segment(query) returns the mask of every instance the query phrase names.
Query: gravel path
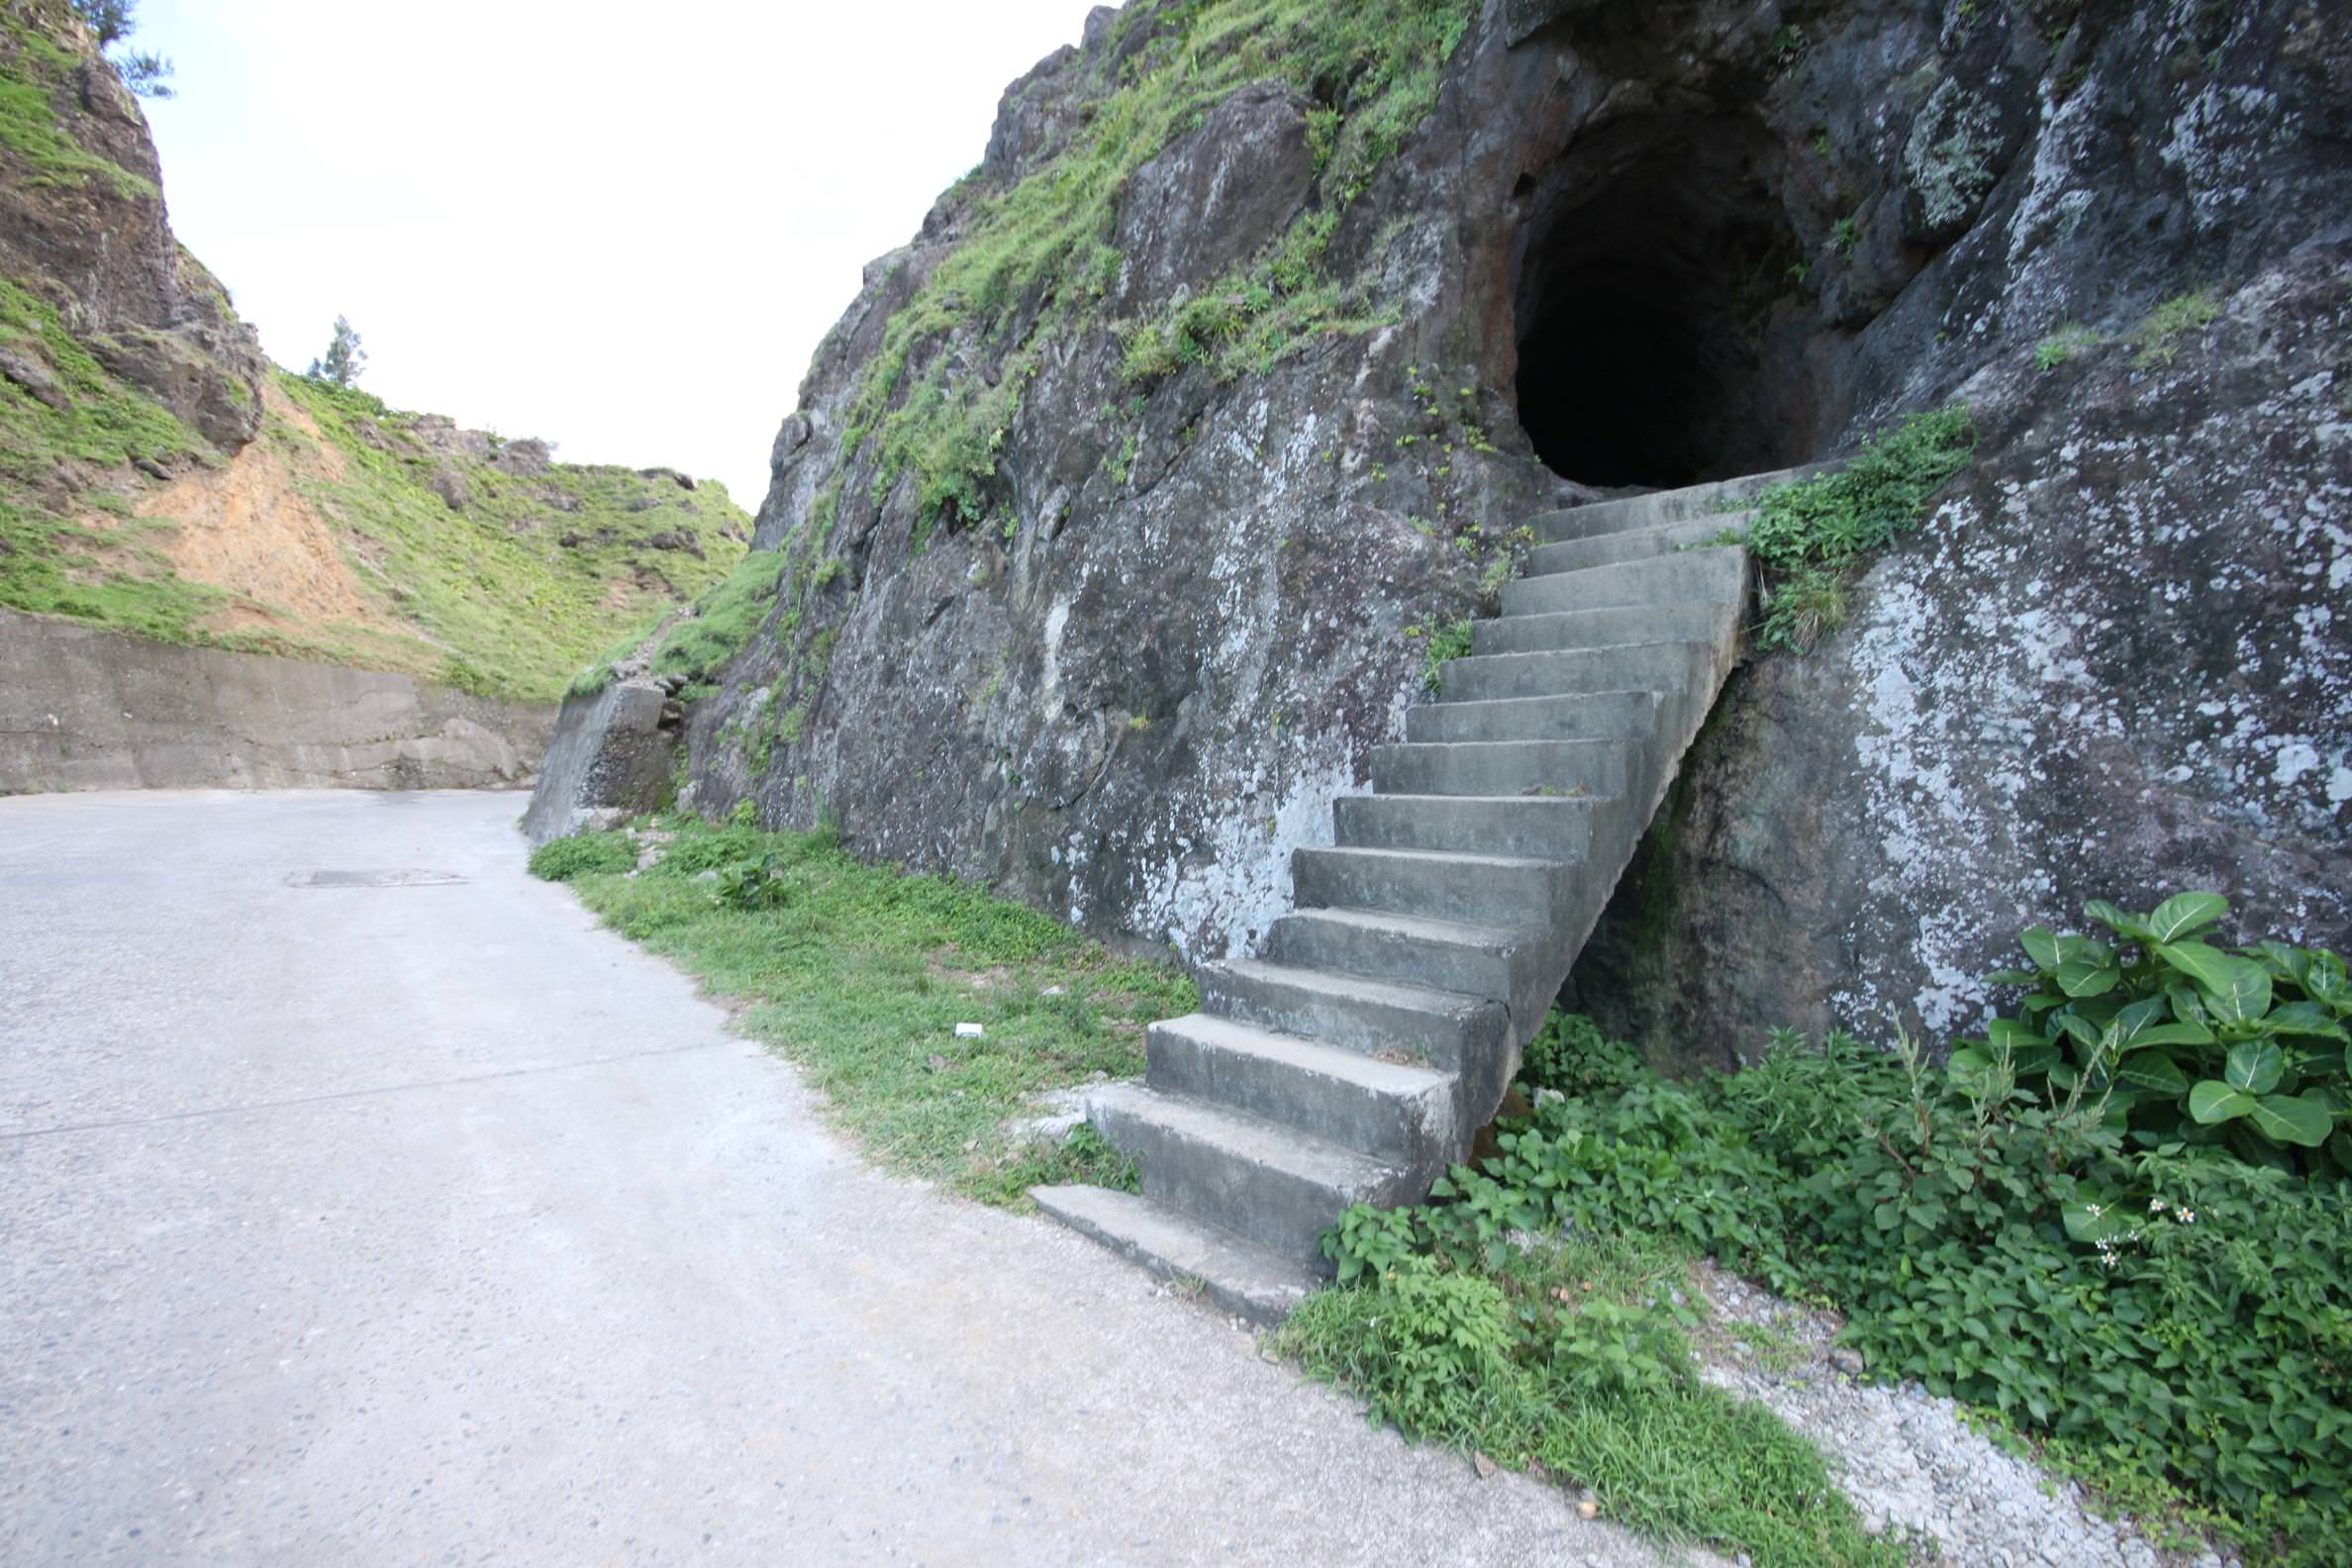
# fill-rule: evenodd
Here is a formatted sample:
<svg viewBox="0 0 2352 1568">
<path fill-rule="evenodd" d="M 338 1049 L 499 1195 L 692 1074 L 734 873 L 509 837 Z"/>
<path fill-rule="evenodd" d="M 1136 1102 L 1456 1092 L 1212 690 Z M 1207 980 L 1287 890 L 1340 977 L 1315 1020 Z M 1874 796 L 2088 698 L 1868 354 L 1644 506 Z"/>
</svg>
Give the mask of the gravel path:
<svg viewBox="0 0 2352 1568">
<path fill-rule="evenodd" d="M 2159 1568 L 2159 1564 L 2194 1563 L 2199 1568 L 2223 1568 L 2218 1556 L 2172 1557 L 2159 1554 L 2135 1528 L 2091 1513 L 2080 1490 L 2006 1452 L 1965 1423 L 1954 1402 L 1932 1396 L 1916 1385 L 1865 1384 L 1849 1375 L 1829 1341 L 1838 1323 L 1825 1315 L 1806 1311 L 1726 1273 L 1703 1266 L 1698 1276 L 1716 1323 L 1705 1373 L 1711 1382 L 1765 1405 L 1822 1449 L 1843 1488 L 1874 1530 L 1891 1526 L 1933 1541 L 1945 1560 L 1975 1568 Z"/>
<path fill-rule="evenodd" d="M 0 1561 L 15 1563 L 833 1562 L 1650 1564 L 1651 1552 L 1521 1476 L 1481 1481 L 1462 1460 L 1368 1428 L 1354 1407 L 1259 1358 L 1251 1338 L 1074 1235 L 878 1175 L 820 1128 L 792 1071 L 737 1037 L 677 973 L 596 927 L 566 892 L 525 877 L 517 795 L 143 794 L 0 799 Z"/>
</svg>

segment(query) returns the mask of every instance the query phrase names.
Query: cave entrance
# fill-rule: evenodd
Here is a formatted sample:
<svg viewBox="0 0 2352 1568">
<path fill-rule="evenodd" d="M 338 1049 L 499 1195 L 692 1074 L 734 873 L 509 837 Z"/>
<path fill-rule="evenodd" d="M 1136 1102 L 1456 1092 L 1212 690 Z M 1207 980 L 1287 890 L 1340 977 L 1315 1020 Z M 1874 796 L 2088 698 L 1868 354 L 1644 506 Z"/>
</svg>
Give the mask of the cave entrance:
<svg viewBox="0 0 2352 1568">
<path fill-rule="evenodd" d="M 1520 181 L 1521 225 L 1514 251 L 1518 411 L 1537 455 L 1558 474 L 1589 485 L 1668 488 L 1782 466 L 1803 456 L 1813 434 L 1803 406 L 1802 328 L 1780 305 L 1798 293 L 1797 245 L 1761 171 L 1770 155 L 1760 129 L 1740 119 L 1682 121 L 1643 116 L 1579 140 L 1545 174 Z"/>
</svg>

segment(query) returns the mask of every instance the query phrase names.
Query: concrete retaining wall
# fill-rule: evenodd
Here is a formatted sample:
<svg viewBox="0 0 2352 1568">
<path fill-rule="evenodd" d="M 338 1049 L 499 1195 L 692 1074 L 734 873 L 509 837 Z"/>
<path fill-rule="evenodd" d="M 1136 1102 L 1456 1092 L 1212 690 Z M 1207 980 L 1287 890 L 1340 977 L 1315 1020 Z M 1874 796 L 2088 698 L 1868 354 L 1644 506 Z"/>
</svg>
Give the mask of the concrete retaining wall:
<svg viewBox="0 0 2352 1568">
<path fill-rule="evenodd" d="M 553 727 L 554 707 L 507 705 L 390 673 L 159 643 L 66 622 L 0 611 L 0 793 L 128 788 L 491 788 L 527 786 L 540 763 Z"/>
</svg>

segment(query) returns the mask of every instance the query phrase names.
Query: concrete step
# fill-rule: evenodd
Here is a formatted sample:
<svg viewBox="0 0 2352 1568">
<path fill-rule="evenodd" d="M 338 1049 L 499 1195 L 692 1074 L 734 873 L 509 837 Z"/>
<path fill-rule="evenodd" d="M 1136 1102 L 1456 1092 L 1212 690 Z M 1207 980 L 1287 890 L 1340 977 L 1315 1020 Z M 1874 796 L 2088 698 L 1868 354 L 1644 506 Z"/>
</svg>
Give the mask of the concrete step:
<svg viewBox="0 0 2352 1568">
<path fill-rule="evenodd" d="M 1506 926 L 1540 926 L 1554 919 L 1569 866 L 1559 860 L 1414 849 L 1343 846 L 1304 846 L 1293 852 L 1294 901 L 1301 907 L 1373 909 L 1430 918 Z"/>
<path fill-rule="evenodd" d="M 1088 1096 L 1089 1118 L 1103 1139 L 1137 1160 L 1145 1196 L 1243 1238 L 1305 1260 L 1317 1256 L 1319 1238 L 1345 1209 L 1360 1201 L 1386 1206 L 1412 1200 L 1433 1175 L 1354 1150 L 1292 1127 L 1236 1110 L 1135 1085 L 1112 1084 Z"/>
<path fill-rule="evenodd" d="M 1471 701 L 1639 689 L 1675 696 L 1692 689 L 1713 665 L 1716 643 L 1661 640 L 1567 650 L 1475 655 L 1451 659 L 1441 666 L 1441 688 L 1444 701 Z"/>
<path fill-rule="evenodd" d="M 1309 1261 L 1272 1250 L 1139 1195 L 1089 1186 L 1069 1185 L 1031 1188 L 1030 1195 L 1042 1213 L 1174 1282 L 1199 1285 L 1207 1299 L 1222 1311 L 1265 1327 L 1277 1324 L 1324 1279 Z"/>
<path fill-rule="evenodd" d="M 1228 1019 L 1198 1014 L 1152 1025 L 1147 1034 L 1147 1082 L 1153 1090 L 1228 1107 L 1298 1127 L 1377 1157 L 1416 1166 L 1442 1165 L 1452 1130 L 1454 1076 L 1425 1065 L 1411 1065 Z"/>
<path fill-rule="evenodd" d="M 1421 849 L 1572 861 L 1583 859 L 1591 840 L 1593 816 L 1601 798 L 1522 796 L 1480 797 L 1393 794 L 1343 797 L 1333 800 L 1334 841 L 1342 847 Z"/>
<path fill-rule="evenodd" d="M 1742 535 L 1747 521 L 1746 513 L 1737 512 L 1700 517 L 1541 545 L 1529 551 L 1524 574 L 1531 576 L 1583 569 L 1734 541 Z"/>
<path fill-rule="evenodd" d="M 1621 797 L 1644 775 L 1645 744 L 1632 741 L 1559 740 L 1513 740 L 1391 744 L 1374 748 L 1370 758 L 1374 790 L 1382 795 Z"/>
<path fill-rule="evenodd" d="M 1522 955 L 1541 941 L 1540 931 L 1356 910 L 1323 909 L 1292 912 L 1276 920 L 1269 931 L 1266 956 L 1278 963 L 1371 977 L 1512 1005 L 1524 988 Z"/>
<path fill-rule="evenodd" d="M 1417 705 L 1407 710 L 1407 740 L 1418 743 L 1506 740 L 1597 740 L 1649 742 L 1657 737 L 1662 704 L 1659 692 L 1640 690 L 1479 701 L 1456 701 Z"/>
<path fill-rule="evenodd" d="M 1398 984 L 1351 973 L 1242 958 L 1205 965 L 1197 975 L 1206 1013 L 1300 1035 L 1360 1052 L 1401 1055 L 1451 1071 L 1470 1054 L 1498 1049 L 1505 1022 L 1500 1004 L 1483 997 Z"/>
<path fill-rule="evenodd" d="M 1623 607 L 1505 617 L 1472 624 L 1472 654 L 1483 655 L 1537 651 L 1563 651 L 1663 640 L 1713 642 L 1734 630 L 1744 617 L 1743 605 L 1687 601 L 1668 605 Z"/>
<path fill-rule="evenodd" d="M 1538 540 L 1559 541 L 1742 510 L 1766 489 L 1821 471 L 1831 465 L 1820 464 L 1742 476 L 1672 490 L 1650 492 L 1541 514 L 1529 521 Z"/>
<path fill-rule="evenodd" d="M 1506 617 L 1630 606 L 1654 606 L 1693 602 L 1727 603 L 1745 607 L 1748 600 L 1748 562 L 1744 548 L 1725 546 L 1685 550 L 1540 576 L 1523 576 L 1504 584 L 1500 605 Z"/>
</svg>

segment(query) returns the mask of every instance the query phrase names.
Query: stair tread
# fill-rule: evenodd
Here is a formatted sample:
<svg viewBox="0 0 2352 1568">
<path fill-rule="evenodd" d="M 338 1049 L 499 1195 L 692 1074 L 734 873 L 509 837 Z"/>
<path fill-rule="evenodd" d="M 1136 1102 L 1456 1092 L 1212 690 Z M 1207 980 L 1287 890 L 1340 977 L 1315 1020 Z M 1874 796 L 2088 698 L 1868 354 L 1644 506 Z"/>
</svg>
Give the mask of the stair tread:
<svg viewBox="0 0 2352 1568">
<path fill-rule="evenodd" d="M 1242 1237 L 1158 1201 L 1135 1194 L 1083 1185 L 1032 1187 L 1029 1194 L 1042 1212 L 1080 1233 L 1106 1245 L 1165 1278 L 1199 1280 L 1219 1307 L 1266 1326 L 1277 1323 L 1323 1281 L 1309 1263 Z"/>
<path fill-rule="evenodd" d="M 1366 929 L 1385 929 L 1434 941 L 1474 947 L 1500 947 L 1525 942 L 1531 933 L 1530 928 L 1496 927 L 1388 912 L 1339 907 L 1293 911 L 1291 918 L 1327 920 Z"/>
<path fill-rule="evenodd" d="M 1107 1105 L 1135 1120 L 1152 1123 L 1190 1140 L 1216 1147 L 1238 1159 L 1259 1164 L 1300 1181 L 1343 1192 L 1370 1191 L 1400 1173 L 1400 1165 L 1331 1141 L 1298 1127 L 1185 1095 L 1154 1090 L 1145 1085 L 1114 1083 L 1097 1090 L 1089 1099 L 1090 1106 Z"/>
<path fill-rule="evenodd" d="M 1482 705 L 1495 706 L 1522 703 L 1546 703 L 1583 702 L 1627 696 L 1655 697 L 1661 694 L 1654 687 L 1621 687 L 1602 690 L 1542 695 L 1529 697 L 1470 699 L 1448 699 L 1440 697 L 1427 702 L 1413 704 L 1412 707 L 1436 707 L 1457 708 Z M 1483 655 L 1492 657 L 1524 656 L 1525 655 Z"/>
<path fill-rule="evenodd" d="M 1338 997 L 1359 997 L 1367 1001 L 1405 1011 L 1422 1012 L 1442 1017 L 1458 1015 L 1487 1005 L 1487 999 L 1470 994 L 1410 985 L 1305 965 L 1283 964 L 1264 959 L 1232 958 L 1215 966 L 1244 977 L 1254 977 L 1271 983 L 1286 984 Z"/>
<path fill-rule="evenodd" d="M 1402 741 L 1382 743 L 1374 753 L 1394 752 L 1402 756 L 1448 753 L 1466 758 L 1481 756 L 1500 757 L 1533 748 L 1580 748 L 1585 755 L 1597 755 L 1614 750 L 1621 751 L 1641 746 L 1644 742 L 1637 738 L 1603 738 L 1530 736 L 1494 739 Z M 1497 799 L 1491 788 L 1486 793 L 1461 797 L 1467 799 Z M 1403 797 L 1406 791 L 1393 795 L 1376 787 L 1374 793 L 1385 799 Z M 1591 795 L 1570 798 L 1616 798 L 1596 789 Z M 1431 792 L 1425 788 L 1410 792 L 1417 797 L 1427 797 Z M 1555 751 L 1551 754 L 1574 757 L 1579 751 Z M 1525 796 L 1530 800 L 1556 797 Z"/>
<path fill-rule="evenodd" d="M 1503 855 L 1480 851 L 1461 851 L 1408 847 L 1345 845 L 1308 846 L 1305 852 L 1326 855 L 1421 862 L 1457 862 L 1472 863 L 1500 870 L 1560 869 L 1575 862 L 1551 857 Z M 1380 796 L 1383 800 L 1423 799 L 1453 802 L 1468 799 L 1519 799 L 1538 800 L 1546 797 L 1519 797 Z M 1548 743 L 1544 742 L 1426 742 L 1422 744 L 1519 743 Z"/>
<path fill-rule="evenodd" d="M 1666 550 L 1657 554 L 1640 554 L 1614 562 L 1594 562 L 1588 566 L 1561 566 L 1555 571 L 1541 571 L 1531 564 L 1517 580 L 1524 583 L 1541 578 L 1546 581 L 1575 576 L 1578 571 L 1621 571 L 1629 566 L 1652 566 L 1658 562 L 1670 562 L 1697 554 L 1712 554 L 1717 550 L 1747 550 L 1747 544 L 1727 541 L 1718 545 L 1684 545 L 1681 550 Z M 1689 526 L 1689 522 L 1665 522 L 1659 529 L 1675 529 Z M 1613 609 L 1607 604 L 1585 604 L 1584 609 Z M 1650 529 L 1632 529 L 1632 534 L 1646 534 Z M 1561 543 L 1579 543 L 1573 539 L 1564 539 Z M 1556 545 L 1537 545 L 1547 551 Z"/>
<path fill-rule="evenodd" d="M 1682 648 L 1711 646 L 1710 640 L 1697 638 L 1649 638 L 1618 643 L 1599 644 L 1587 647 L 1563 649 L 1541 649 L 1483 654 L 1468 654 L 1447 662 L 1491 662 L 1509 660 L 1567 659 L 1590 659 L 1630 649 L 1659 647 Z M 1633 688 L 1653 691 L 1657 688 Z"/>
<path fill-rule="evenodd" d="M 1305 1071 L 1343 1080 L 1378 1093 L 1413 1097 L 1449 1085 L 1453 1075 L 1424 1066 L 1393 1062 L 1311 1037 L 1267 1029 L 1205 1012 L 1153 1024 L 1154 1029 L 1173 1029 L 1195 1040 L 1279 1062 Z"/>
<path fill-rule="evenodd" d="M 1532 807 L 1557 807 L 1571 803 L 1588 808 L 1618 798 L 1605 795 L 1563 796 L 1533 796 L 1520 794 L 1451 795 L 1402 792 L 1369 796 L 1346 796 L 1339 799 L 1368 799 L 1388 803 L 1409 804 L 1422 802 L 1449 807 L 1465 805 L 1520 805 Z M 1389 742 L 1402 745 L 1444 745 L 1559 743 L 1538 737 L 1493 741 L 1460 741 Z M 1495 856 L 1483 851 L 1470 851 L 1456 857 L 1516 860 L 1550 860 L 1546 857 Z M 1400 848 L 1383 852 L 1449 852 Z M 1383 846 L 1334 846 L 1345 848 L 1379 849 Z M 1600 741 L 1594 743 L 1623 743 L 1615 741 Z M 1551 699 L 1522 699 L 1530 701 L 1543 701 Z"/>
</svg>

